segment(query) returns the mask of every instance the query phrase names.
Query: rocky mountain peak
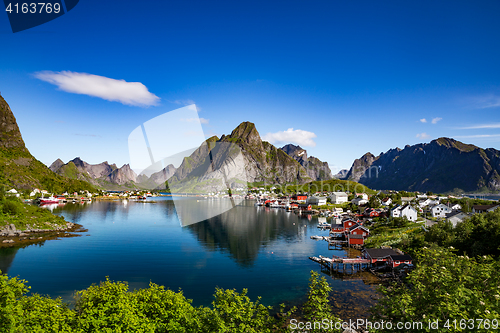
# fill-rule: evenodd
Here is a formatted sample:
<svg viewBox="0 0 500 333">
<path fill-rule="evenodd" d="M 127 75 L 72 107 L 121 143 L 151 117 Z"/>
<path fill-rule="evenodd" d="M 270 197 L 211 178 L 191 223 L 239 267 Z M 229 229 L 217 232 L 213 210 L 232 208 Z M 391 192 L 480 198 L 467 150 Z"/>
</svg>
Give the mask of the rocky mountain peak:
<svg viewBox="0 0 500 333">
<path fill-rule="evenodd" d="M 256 145 L 261 144 L 262 141 L 254 123 L 248 122 L 243 122 L 235 128 L 230 135 L 228 139 L 240 139 L 244 142 L 251 145 Z"/>
<path fill-rule="evenodd" d="M 0 94 L 0 148 L 19 148 L 27 152 L 24 142 L 22 138 L 21 133 L 17 124 L 16 119 L 8 104 Z"/>
<path fill-rule="evenodd" d="M 431 141 L 431 145 L 432 144 L 440 146 L 443 146 L 447 148 L 455 148 L 463 152 L 470 152 L 478 148 L 477 146 L 470 144 L 466 144 L 451 138 L 443 137 L 442 137 L 435 140 Z"/>
<path fill-rule="evenodd" d="M 50 166 L 49 169 L 54 172 L 55 172 L 61 167 L 65 164 L 64 163 L 62 160 L 58 158 L 58 159 L 53 162 Z"/>
</svg>

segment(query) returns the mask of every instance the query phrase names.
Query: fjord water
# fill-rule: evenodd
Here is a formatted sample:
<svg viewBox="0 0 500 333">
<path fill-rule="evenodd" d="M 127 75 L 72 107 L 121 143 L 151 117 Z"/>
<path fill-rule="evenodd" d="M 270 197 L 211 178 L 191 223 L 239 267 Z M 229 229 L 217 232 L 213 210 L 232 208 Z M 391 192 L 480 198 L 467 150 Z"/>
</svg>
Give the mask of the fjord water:
<svg viewBox="0 0 500 333">
<path fill-rule="evenodd" d="M 319 265 L 309 260 L 309 256 L 345 255 L 344 251 L 329 251 L 326 242 L 311 240 L 310 235 L 328 235 L 317 229 L 317 219 L 305 219 L 284 210 L 255 207 L 253 201 L 244 201 L 235 208 L 220 215 L 182 228 L 176 213 L 174 204 L 170 197 L 148 198 L 147 202 L 125 201 L 97 201 L 87 205 L 69 204 L 54 210 L 55 214 L 62 215 L 69 221 L 80 224 L 88 230 L 77 237 L 46 241 L 43 245 L 32 245 L 22 249 L 0 249 L 0 269 L 9 275 L 28 280 L 32 292 L 49 295 L 71 301 L 74 292 L 105 280 L 106 276 L 115 281 L 127 281 L 131 289 L 146 288 L 151 281 L 176 291 L 182 289 L 186 297 L 192 299 L 194 305 L 210 305 L 216 287 L 241 289 L 248 288 L 250 297 L 255 300 L 260 295 L 264 304 L 274 306 L 283 302 L 297 303 L 306 295 L 310 270 L 320 270 Z M 335 291 L 352 296 L 353 291 L 372 294 L 375 286 L 366 285 L 360 280 L 344 281 L 327 277 Z M 193 201 L 195 211 L 197 202 Z"/>
</svg>

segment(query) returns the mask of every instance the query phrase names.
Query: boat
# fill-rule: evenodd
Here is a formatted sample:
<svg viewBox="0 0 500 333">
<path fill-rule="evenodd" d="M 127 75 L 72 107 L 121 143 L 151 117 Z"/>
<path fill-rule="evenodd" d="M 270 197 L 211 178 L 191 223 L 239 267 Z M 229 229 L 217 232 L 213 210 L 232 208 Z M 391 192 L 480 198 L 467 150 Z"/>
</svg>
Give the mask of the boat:
<svg viewBox="0 0 500 333">
<path fill-rule="evenodd" d="M 41 205 L 46 204 L 58 204 L 59 202 L 60 201 L 56 198 L 52 196 L 51 197 L 45 198 L 40 198 L 40 203 Z"/>
</svg>

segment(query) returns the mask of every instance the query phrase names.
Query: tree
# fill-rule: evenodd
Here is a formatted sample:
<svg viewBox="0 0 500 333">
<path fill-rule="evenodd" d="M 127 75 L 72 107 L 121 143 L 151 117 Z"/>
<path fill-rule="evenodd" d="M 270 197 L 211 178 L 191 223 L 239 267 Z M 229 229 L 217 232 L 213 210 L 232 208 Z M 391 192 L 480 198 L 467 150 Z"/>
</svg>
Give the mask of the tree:
<svg viewBox="0 0 500 333">
<path fill-rule="evenodd" d="M 439 328 L 447 332 L 486 332 L 491 331 L 493 320 L 500 321 L 500 276 L 497 272 L 500 268 L 500 263 L 487 256 L 475 259 L 456 255 L 447 249 L 435 247 L 419 251 L 417 255 L 418 267 L 410 273 L 405 284 L 395 284 L 389 287 L 382 287 L 381 291 L 385 295 L 373 309 L 372 321 L 389 321 L 395 324 L 399 322 L 424 322 L 421 328 L 416 327 L 404 330 L 408 332 L 437 332 L 428 325 L 429 321 L 439 320 Z M 478 327 L 478 323 L 474 322 L 474 330 L 467 326 L 460 328 L 462 324 L 471 325 L 470 319 L 479 319 L 490 325 Z M 395 328 L 382 330 L 380 332 L 393 332 Z M 456 320 L 455 327 L 452 320 Z"/>
<path fill-rule="evenodd" d="M 23 310 L 19 300 L 30 289 L 25 284 L 26 280 L 20 280 L 16 278 L 10 278 L 6 275 L 0 273 L 0 332 L 12 332 L 19 327 L 21 319 L 23 316 Z"/>
<path fill-rule="evenodd" d="M 320 278 L 318 273 L 314 271 L 311 271 L 311 276 L 309 280 L 309 291 L 307 297 L 307 301 L 303 307 L 303 314 L 305 319 L 310 322 L 321 322 L 324 320 L 336 322 L 340 320 L 333 315 L 331 306 L 329 300 L 329 294 L 332 290 L 325 277 L 324 276 Z M 322 328 L 312 328 L 309 332 L 323 332 Z M 332 332 L 330 329 L 328 332 Z"/>
</svg>

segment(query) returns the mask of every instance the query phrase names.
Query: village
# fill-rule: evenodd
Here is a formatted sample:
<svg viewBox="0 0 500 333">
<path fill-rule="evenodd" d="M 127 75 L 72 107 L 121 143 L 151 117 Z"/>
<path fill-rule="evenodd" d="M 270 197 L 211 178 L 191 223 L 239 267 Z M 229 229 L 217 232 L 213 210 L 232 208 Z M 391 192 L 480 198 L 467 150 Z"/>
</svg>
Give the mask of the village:
<svg viewBox="0 0 500 333">
<path fill-rule="evenodd" d="M 381 191 L 375 194 L 339 192 L 317 192 L 311 195 L 307 194 L 279 195 L 262 190 L 248 197 L 257 199 L 256 206 L 264 206 L 272 209 L 281 208 L 300 215 L 312 221 L 312 215 L 318 218 L 318 230 L 328 230 L 328 235 L 313 235 L 309 237 L 313 240 L 323 240 L 327 242 L 329 250 L 338 250 L 344 248 L 353 248 L 361 251 L 361 255 L 355 257 L 321 256 L 311 256 L 310 259 L 320 264 L 332 273 L 350 274 L 365 270 L 369 271 L 381 278 L 399 279 L 414 267 L 413 257 L 392 246 L 382 246 L 378 248 L 366 247 L 367 240 L 372 236 L 370 229 L 381 224 L 389 224 L 404 228 L 411 225 L 413 229 L 420 229 L 425 232 L 433 225 L 441 221 L 449 222 L 454 227 L 465 219 L 473 215 L 493 211 L 500 207 L 499 202 L 470 199 L 466 197 L 440 196 L 429 193 L 428 194 L 391 191 Z M 465 203 L 465 208 L 459 202 Z"/>
</svg>

